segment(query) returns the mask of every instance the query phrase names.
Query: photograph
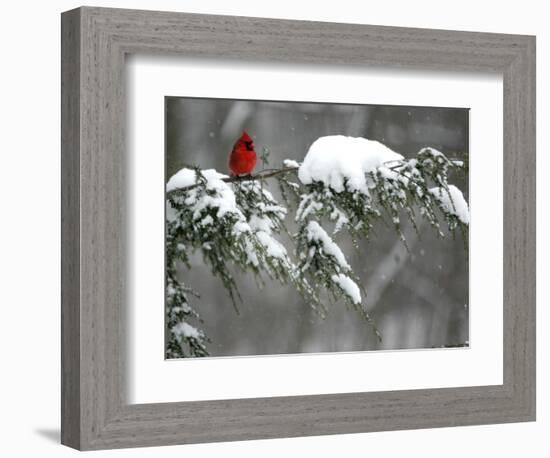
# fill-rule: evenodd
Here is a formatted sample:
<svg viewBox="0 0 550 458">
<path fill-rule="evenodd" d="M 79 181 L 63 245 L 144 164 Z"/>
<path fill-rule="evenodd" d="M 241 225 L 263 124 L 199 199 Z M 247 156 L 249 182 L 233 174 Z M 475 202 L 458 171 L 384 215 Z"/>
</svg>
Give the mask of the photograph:
<svg viewBox="0 0 550 458">
<path fill-rule="evenodd" d="M 469 276 L 468 259 L 469 209 L 469 108 L 343 104 L 294 101 L 239 100 L 166 96 L 165 101 L 165 172 L 166 184 L 165 241 L 165 359 L 418 349 L 469 348 Z"/>
</svg>

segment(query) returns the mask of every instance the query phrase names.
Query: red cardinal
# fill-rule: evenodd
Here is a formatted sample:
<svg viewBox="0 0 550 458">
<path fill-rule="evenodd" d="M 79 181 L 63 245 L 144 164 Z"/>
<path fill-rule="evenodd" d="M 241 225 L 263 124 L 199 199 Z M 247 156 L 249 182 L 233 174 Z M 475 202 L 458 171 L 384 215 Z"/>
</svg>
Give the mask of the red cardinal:
<svg viewBox="0 0 550 458">
<path fill-rule="evenodd" d="M 232 176 L 247 175 L 251 173 L 255 166 L 257 161 L 257 157 L 252 139 L 244 130 L 241 136 L 234 145 L 229 157 L 229 167 Z"/>
</svg>

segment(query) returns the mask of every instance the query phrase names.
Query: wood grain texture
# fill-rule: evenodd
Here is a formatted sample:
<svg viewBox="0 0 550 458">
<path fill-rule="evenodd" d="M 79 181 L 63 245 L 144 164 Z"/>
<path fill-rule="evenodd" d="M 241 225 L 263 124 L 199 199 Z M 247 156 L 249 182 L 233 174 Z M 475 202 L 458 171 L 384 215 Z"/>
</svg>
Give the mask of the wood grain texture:
<svg viewBox="0 0 550 458">
<path fill-rule="evenodd" d="M 80 138 L 80 18 L 79 11 L 72 11 L 65 14 L 62 22 L 61 37 L 61 91 L 62 95 L 61 106 L 62 125 L 61 138 L 61 181 L 61 236 L 62 240 L 61 247 L 62 264 L 61 277 L 62 324 L 61 329 L 61 408 L 62 412 L 61 435 L 62 443 L 78 448 L 80 444 L 80 330 L 80 283 L 79 276 L 80 260 L 79 245 L 80 237 L 79 194 L 80 168 L 79 164 Z"/>
<path fill-rule="evenodd" d="M 62 15 L 62 159 L 63 165 L 62 284 L 62 393 L 63 443 L 79 450 L 360 432 L 534 420 L 535 414 L 535 38 L 525 36 L 249 18 L 84 7 Z M 170 54 L 184 56 L 262 61 L 267 65 L 333 64 L 347 66 L 385 66 L 453 71 L 465 70 L 503 73 L 504 81 L 504 385 L 492 386 L 323 395 L 135 405 L 126 402 L 125 338 L 127 297 L 126 196 L 127 152 L 125 146 L 126 113 L 124 58 L 128 54 Z"/>
</svg>

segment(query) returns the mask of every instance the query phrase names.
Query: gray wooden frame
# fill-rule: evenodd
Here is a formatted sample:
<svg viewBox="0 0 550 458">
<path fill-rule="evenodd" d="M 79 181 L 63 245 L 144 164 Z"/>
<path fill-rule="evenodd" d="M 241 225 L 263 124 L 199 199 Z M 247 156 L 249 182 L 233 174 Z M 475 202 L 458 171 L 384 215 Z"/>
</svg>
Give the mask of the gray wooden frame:
<svg viewBox="0 0 550 458">
<path fill-rule="evenodd" d="M 81 450 L 300 436 L 525 421 L 535 420 L 535 37 L 526 36 L 389 27 L 82 7 L 62 14 L 62 443 Z M 423 69 L 466 70 L 503 73 L 504 82 L 504 366 L 503 385 L 451 388 L 135 405 L 128 404 L 125 395 L 125 306 L 126 302 L 125 177 L 125 55 L 149 53 L 284 62 L 391 66 Z"/>
</svg>

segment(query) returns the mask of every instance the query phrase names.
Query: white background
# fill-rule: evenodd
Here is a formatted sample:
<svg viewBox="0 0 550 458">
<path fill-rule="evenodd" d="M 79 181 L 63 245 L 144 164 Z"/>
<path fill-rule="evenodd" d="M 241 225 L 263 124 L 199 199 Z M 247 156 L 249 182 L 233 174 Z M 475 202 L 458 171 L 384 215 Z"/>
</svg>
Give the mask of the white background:
<svg viewBox="0 0 550 458">
<path fill-rule="evenodd" d="M 0 115 L 0 199 L 2 219 L 0 226 L 0 304 L 1 316 L 0 348 L 3 365 L 0 392 L 2 438 L 0 448 L 4 456 L 69 456 L 77 453 L 58 445 L 59 405 L 59 301 L 60 293 L 59 192 L 59 12 L 79 5 L 70 1 L 41 2 L 29 1 L 3 5 L 0 30 L 2 53 Z M 326 457 L 345 454 L 381 456 L 434 457 L 496 456 L 500 457 L 547 456 L 550 448 L 548 441 L 550 405 L 547 386 L 550 366 L 548 330 L 550 323 L 544 304 L 549 302 L 548 286 L 543 283 L 548 276 L 547 259 L 548 243 L 541 235 L 548 232 L 548 215 L 542 211 L 550 186 L 542 173 L 547 167 L 548 136 L 542 129 L 550 123 L 547 82 L 550 78 L 550 32 L 543 2 L 525 0 L 521 2 L 485 2 L 466 0 L 444 4 L 440 1 L 401 1 L 371 3 L 348 0 L 333 2 L 283 0 L 263 2 L 241 0 L 137 1 L 96 1 L 95 5 L 210 13 L 440 28 L 538 35 L 538 202 L 538 368 L 538 421 L 534 423 L 453 428 L 200 445 L 147 449 L 98 452 L 98 456 L 147 456 L 154 457 L 192 455 L 209 457 L 306 456 Z"/>
<path fill-rule="evenodd" d="M 130 403 L 141 403 L 240 398 L 502 384 L 502 193 L 502 77 L 494 74 L 427 72 L 375 69 L 350 72 L 349 68 L 308 66 L 281 66 L 267 68 L 260 64 L 227 62 L 222 64 L 201 60 L 135 56 L 127 62 L 129 156 L 131 160 L 129 193 L 131 197 L 129 233 L 131 259 L 129 283 L 130 299 Z M 309 355 L 289 355 L 227 358 L 188 359 L 181 361 L 163 361 L 164 315 L 162 308 L 150 304 L 162 304 L 164 299 L 164 136 L 164 96 L 203 95 L 241 99 L 298 100 L 333 102 L 441 106 L 470 108 L 470 194 L 471 198 L 470 261 L 470 349 L 458 349 L 361 352 Z M 219 383 L 218 374 L 231 372 L 232 376 Z M 217 85 L 217 80 L 230 81 L 232 85 Z M 327 378 L 327 366 L 332 375 Z"/>
</svg>

